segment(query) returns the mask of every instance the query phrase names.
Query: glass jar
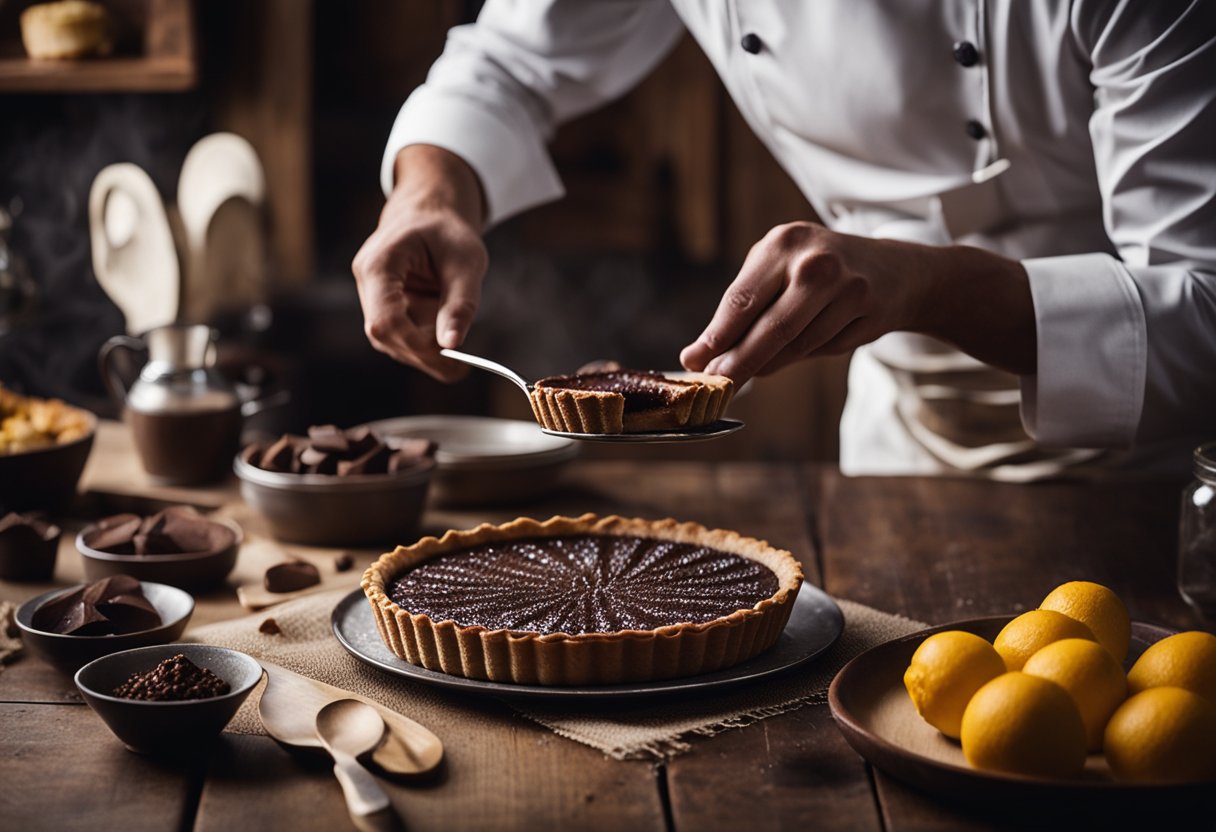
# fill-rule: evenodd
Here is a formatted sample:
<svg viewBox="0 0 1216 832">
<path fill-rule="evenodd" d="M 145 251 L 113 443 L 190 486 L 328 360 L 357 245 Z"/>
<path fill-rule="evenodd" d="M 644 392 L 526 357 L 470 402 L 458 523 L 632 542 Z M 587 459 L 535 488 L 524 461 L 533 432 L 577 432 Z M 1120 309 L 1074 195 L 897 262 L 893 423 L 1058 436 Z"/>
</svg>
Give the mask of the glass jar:
<svg viewBox="0 0 1216 832">
<path fill-rule="evenodd" d="M 1183 492 L 1180 523 L 1178 583 L 1179 592 L 1190 605 L 1205 616 L 1216 617 L 1216 442 L 1209 442 L 1197 448 L 1193 455 L 1194 480 Z"/>
</svg>

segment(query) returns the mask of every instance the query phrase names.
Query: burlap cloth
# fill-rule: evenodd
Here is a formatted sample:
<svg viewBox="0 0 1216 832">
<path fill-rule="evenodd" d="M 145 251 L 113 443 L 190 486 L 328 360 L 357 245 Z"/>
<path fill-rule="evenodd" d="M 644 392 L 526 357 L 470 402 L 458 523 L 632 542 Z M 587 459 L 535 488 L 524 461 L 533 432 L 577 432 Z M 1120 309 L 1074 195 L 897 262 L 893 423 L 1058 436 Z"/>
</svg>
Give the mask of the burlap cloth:
<svg viewBox="0 0 1216 832">
<path fill-rule="evenodd" d="M 689 738 L 712 735 L 807 705 L 824 702 L 833 676 L 847 661 L 873 645 L 925 628 L 925 624 L 838 598 L 846 624 L 840 639 L 826 654 L 798 668 L 757 683 L 696 698 L 672 697 L 650 702 L 531 704 L 509 703 L 515 711 L 562 736 L 589 745 L 616 759 L 666 759 L 690 749 Z M 476 699 L 391 675 L 369 667 L 350 655 L 331 633 L 330 612 L 350 589 L 312 594 L 241 618 L 196 628 L 186 633 L 186 640 L 229 647 L 278 664 L 313 679 L 366 696 L 421 723 L 443 738 L 442 727 L 456 719 L 480 720 Z M 256 710 L 257 694 L 246 701 L 226 730 L 236 733 L 265 734 Z M 259 627 L 271 617 L 281 632 L 274 634 L 261 633 Z"/>
</svg>

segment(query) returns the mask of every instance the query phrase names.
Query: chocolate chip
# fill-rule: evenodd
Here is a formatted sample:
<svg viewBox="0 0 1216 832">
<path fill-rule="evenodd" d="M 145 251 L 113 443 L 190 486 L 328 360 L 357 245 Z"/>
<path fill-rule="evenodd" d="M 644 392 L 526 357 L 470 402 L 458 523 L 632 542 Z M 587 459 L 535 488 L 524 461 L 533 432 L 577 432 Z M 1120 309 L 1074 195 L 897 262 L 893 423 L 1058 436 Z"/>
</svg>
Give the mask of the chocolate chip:
<svg viewBox="0 0 1216 832">
<path fill-rule="evenodd" d="M 334 557 L 334 567 L 337 572 L 345 572 L 351 569 L 354 564 L 354 559 L 350 552 L 343 552 Z"/>
<path fill-rule="evenodd" d="M 285 593 L 307 588 L 320 583 L 320 573 L 316 566 L 306 561 L 300 560 L 291 560 L 269 567 L 266 571 L 264 578 L 264 586 L 267 591 L 274 593 Z"/>
<path fill-rule="evenodd" d="M 132 675 L 127 681 L 113 690 L 112 695 L 121 698 L 155 701 L 179 701 L 210 698 L 227 694 L 232 689 L 228 683 L 208 669 L 200 667 L 181 654 L 176 654 L 145 673 Z"/>
<path fill-rule="evenodd" d="M 269 635 L 277 635 L 282 633 L 281 629 L 274 618 L 266 618 L 259 626 L 259 632 Z"/>
</svg>

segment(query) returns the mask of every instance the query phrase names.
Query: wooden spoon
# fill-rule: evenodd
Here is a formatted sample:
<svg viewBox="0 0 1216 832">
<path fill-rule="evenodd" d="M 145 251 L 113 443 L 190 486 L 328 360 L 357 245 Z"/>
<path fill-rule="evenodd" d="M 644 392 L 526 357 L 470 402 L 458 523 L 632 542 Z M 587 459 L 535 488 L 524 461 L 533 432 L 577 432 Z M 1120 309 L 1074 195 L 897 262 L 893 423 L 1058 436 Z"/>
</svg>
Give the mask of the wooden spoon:
<svg viewBox="0 0 1216 832">
<path fill-rule="evenodd" d="M 368 770 L 357 761 L 358 757 L 374 750 L 383 740 L 387 727 L 378 711 L 365 703 L 354 699 L 338 699 L 327 704 L 317 713 L 316 726 L 317 735 L 334 760 L 334 772 L 342 788 L 352 822 L 361 830 L 385 828 L 395 818 L 389 798 Z"/>
</svg>

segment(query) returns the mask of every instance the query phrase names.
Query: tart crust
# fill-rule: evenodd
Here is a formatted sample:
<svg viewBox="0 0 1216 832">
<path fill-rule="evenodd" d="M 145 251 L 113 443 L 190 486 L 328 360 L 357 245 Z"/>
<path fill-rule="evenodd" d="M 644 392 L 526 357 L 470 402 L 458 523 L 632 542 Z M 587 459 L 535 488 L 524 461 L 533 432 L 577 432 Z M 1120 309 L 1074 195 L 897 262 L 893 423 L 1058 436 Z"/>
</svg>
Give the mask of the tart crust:
<svg viewBox="0 0 1216 832">
<path fill-rule="evenodd" d="M 619 392 L 559 386 L 560 376 L 542 380 L 535 385 L 529 397 L 537 422 L 547 429 L 575 433 L 598 434 L 633 433 L 702 427 L 719 420 L 733 396 L 734 382 L 726 376 L 690 372 L 663 376 L 661 382 L 669 401 L 661 406 L 630 412 L 625 410 L 625 396 Z"/>
<path fill-rule="evenodd" d="M 732 666 L 772 647 L 786 625 L 803 578 L 801 567 L 790 552 L 771 547 L 767 542 L 672 519 L 655 521 L 589 514 L 578 517 L 553 517 L 544 522 L 522 517 L 502 525 L 483 524 L 468 531 L 449 531 L 440 538 L 425 537 L 414 544 L 383 555 L 364 572 L 361 583 L 383 641 L 397 657 L 428 669 L 466 678 L 527 685 L 585 685 L 646 681 L 694 675 Z M 409 569 L 439 555 L 493 541 L 574 535 L 630 536 L 690 543 L 730 553 L 761 563 L 777 575 L 778 590 L 755 605 L 703 623 L 679 623 L 652 629 L 578 634 L 532 632 L 459 625 L 451 620 L 436 621 L 426 614 L 413 614 L 388 597 L 389 585 Z"/>
</svg>

